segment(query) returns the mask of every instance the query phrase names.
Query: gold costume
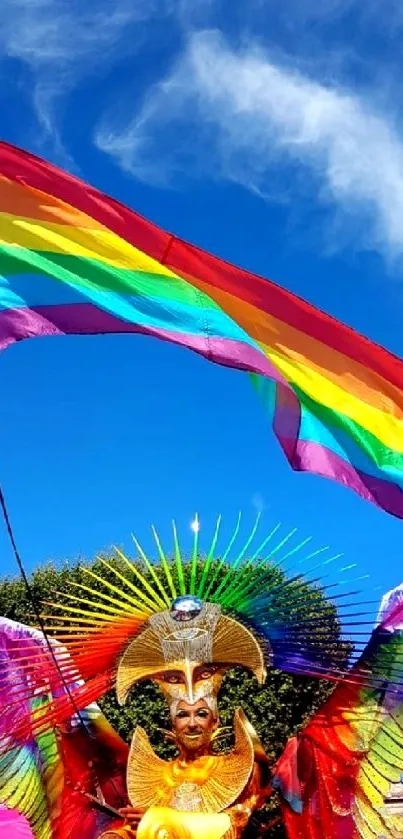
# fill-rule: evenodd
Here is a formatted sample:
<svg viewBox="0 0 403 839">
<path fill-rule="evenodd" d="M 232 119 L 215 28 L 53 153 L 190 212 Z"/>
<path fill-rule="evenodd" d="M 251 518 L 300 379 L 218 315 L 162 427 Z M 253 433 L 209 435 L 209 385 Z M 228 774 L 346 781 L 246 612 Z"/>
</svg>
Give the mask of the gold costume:
<svg viewBox="0 0 403 839">
<path fill-rule="evenodd" d="M 234 717 L 235 745 L 229 754 L 207 753 L 188 761 L 180 757 L 170 761 L 163 760 L 154 751 L 144 730 L 137 727 L 132 740 L 127 769 L 127 786 L 130 805 L 143 814 L 136 831 L 124 826 L 103 834 L 102 839 L 118 837 L 146 839 L 238 839 L 252 812 L 265 798 L 264 766 L 267 762 L 262 748 L 252 727 L 239 708 Z M 233 619 L 223 615 L 218 604 L 202 603 L 194 597 L 181 597 L 173 604 L 172 608 L 153 615 L 143 631 L 127 648 L 120 662 L 117 677 L 117 693 L 120 703 L 124 702 L 131 687 L 139 681 L 151 678 L 159 683 L 169 702 L 172 716 L 181 700 L 191 705 L 203 699 L 208 707 L 217 714 L 217 695 L 224 672 L 235 665 L 241 665 L 253 671 L 261 683 L 265 677 L 265 666 L 260 645 L 248 629 Z"/>
<path fill-rule="evenodd" d="M 225 771 L 226 755 L 212 755 L 194 760 L 192 766 L 181 764 L 180 759 L 164 762 L 163 796 L 171 796 L 173 801 L 170 805 L 152 804 L 146 810 L 136 832 L 126 825 L 103 834 L 101 839 L 133 839 L 194 839 L 237 839 L 246 825 L 254 809 L 264 801 L 267 791 L 262 785 L 262 777 L 258 764 L 253 762 L 247 782 L 240 794 L 227 808 L 218 811 L 207 809 L 206 799 L 210 799 L 212 787 L 219 786 L 222 794 L 222 775 Z M 200 810 L 195 808 L 196 799 L 203 801 Z M 242 761 L 238 758 L 240 769 L 245 771 Z M 147 775 L 147 765 L 143 765 L 143 775 Z M 236 785 L 234 781 L 232 793 L 234 793 Z"/>
</svg>

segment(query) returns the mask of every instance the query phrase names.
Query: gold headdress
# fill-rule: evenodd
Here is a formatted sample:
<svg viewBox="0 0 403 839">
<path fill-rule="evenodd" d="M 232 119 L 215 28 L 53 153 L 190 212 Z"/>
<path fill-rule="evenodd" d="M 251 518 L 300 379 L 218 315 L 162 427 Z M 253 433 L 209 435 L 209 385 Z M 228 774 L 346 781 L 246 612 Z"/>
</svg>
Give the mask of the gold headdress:
<svg viewBox="0 0 403 839">
<path fill-rule="evenodd" d="M 254 673 L 260 683 L 264 682 L 266 671 L 262 649 L 253 634 L 242 624 L 230 617 L 221 614 L 220 606 L 213 603 L 203 603 L 194 596 L 182 596 L 174 601 L 171 609 L 160 612 L 150 617 L 147 628 L 129 645 L 120 662 L 117 677 L 117 693 L 119 702 L 123 703 L 130 688 L 140 680 L 151 678 L 159 683 L 168 699 L 172 712 L 181 698 L 191 704 L 203 698 L 212 709 L 216 710 L 216 698 L 225 670 L 238 665 L 245 667 Z"/>
</svg>

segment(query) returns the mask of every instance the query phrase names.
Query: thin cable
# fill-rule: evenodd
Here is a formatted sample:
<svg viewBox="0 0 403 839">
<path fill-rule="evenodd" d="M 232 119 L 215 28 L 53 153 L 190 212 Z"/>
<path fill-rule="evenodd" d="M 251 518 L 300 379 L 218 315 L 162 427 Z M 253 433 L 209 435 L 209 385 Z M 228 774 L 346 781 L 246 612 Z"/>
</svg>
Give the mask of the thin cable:
<svg viewBox="0 0 403 839">
<path fill-rule="evenodd" d="M 22 578 L 32 605 L 42 633 L 51 656 L 75 713 L 87 734 L 93 740 L 93 736 L 76 703 L 69 686 L 66 681 L 45 628 L 41 614 L 24 568 L 14 535 L 2 488 L 0 484 L 0 504 L 5 522 L 7 531 L 15 558 Z"/>
</svg>

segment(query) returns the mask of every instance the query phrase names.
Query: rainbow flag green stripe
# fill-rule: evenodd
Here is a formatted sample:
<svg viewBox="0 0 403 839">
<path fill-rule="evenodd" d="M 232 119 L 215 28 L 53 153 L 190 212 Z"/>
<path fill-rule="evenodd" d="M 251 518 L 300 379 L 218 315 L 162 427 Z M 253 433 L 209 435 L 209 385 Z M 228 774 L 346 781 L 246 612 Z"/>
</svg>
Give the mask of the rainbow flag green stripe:
<svg viewBox="0 0 403 839">
<path fill-rule="evenodd" d="M 191 348 L 211 361 L 251 372 L 272 417 L 273 429 L 293 469 L 309 471 L 335 479 L 396 516 L 403 517 L 403 361 L 274 283 L 227 263 L 167 233 L 124 206 L 68 174 L 19 149 L 0 142 L 0 349 L 29 336 L 131 332 L 150 335 Z"/>
</svg>

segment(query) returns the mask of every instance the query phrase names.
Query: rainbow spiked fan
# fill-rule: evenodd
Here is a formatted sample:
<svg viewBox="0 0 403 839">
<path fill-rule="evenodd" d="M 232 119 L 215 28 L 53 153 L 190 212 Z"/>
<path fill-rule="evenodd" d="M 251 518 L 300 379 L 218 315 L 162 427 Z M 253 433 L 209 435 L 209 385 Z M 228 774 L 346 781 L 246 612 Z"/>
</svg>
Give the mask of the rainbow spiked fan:
<svg viewBox="0 0 403 839">
<path fill-rule="evenodd" d="M 156 530 L 152 528 L 157 557 L 151 559 L 134 536 L 136 556 L 133 560 L 116 547 L 112 556 L 98 558 L 94 565 L 80 567 L 81 579 L 70 584 L 68 591 L 58 592 L 58 602 L 46 603 L 52 608 L 43 616 L 51 640 L 48 648 L 36 653 L 35 677 L 48 684 L 53 698 L 50 710 L 38 717 L 38 728 L 67 719 L 114 687 L 119 663 L 131 642 L 147 629 L 154 615 L 168 611 L 175 620 L 187 618 L 205 604 L 217 605 L 222 615 L 230 616 L 255 635 L 267 664 L 292 674 L 320 677 L 335 681 L 346 677 L 360 651 L 366 619 L 373 626 L 372 612 L 356 600 L 359 577 L 354 576 L 355 563 L 344 563 L 341 554 L 333 554 L 328 547 L 313 547 L 312 538 L 298 539 L 296 529 L 285 532 L 279 523 L 263 538 L 259 537 L 260 515 L 247 535 L 243 533 L 239 515 L 235 528 L 225 542 L 221 538 L 221 516 L 217 521 L 210 541 L 203 551 L 199 528 L 194 529 L 192 545 L 187 559 L 182 553 L 177 530 L 173 523 L 171 549 L 165 549 Z M 32 670 L 32 656 L 27 656 L 18 666 Z M 395 679 L 400 685 L 400 672 Z M 14 696 L 18 702 L 18 687 Z"/>
<path fill-rule="evenodd" d="M 173 522 L 171 550 L 165 550 L 156 529 L 151 528 L 158 558 L 152 560 L 134 536 L 137 559 L 131 560 L 118 548 L 110 558 L 99 557 L 95 567 L 82 566 L 83 581 L 72 584 L 71 591 L 58 593 L 59 601 L 46 616 L 48 629 L 68 651 L 78 673 L 84 680 L 83 697 L 94 699 L 113 686 L 119 660 L 129 643 L 141 632 L 152 615 L 169 609 L 172 613 L 194 611 L 207 602 L 218 605 L 222 613 L 231 615 L 255 634 L 272 666 L 289 672 L 338 679 L 350 667 L 353 658 L 352 645 L 356 624 L 361 632 L 366 612 L 355 602 L 357 578 L 353 575 L 355 564 L 344 564 L 341 554 L 333 554 L 328 547 L 313 548 L 311 538 L 297 540 L 296 529 L 285 533 L 279 523 L 263 538 L 259 537 L 260 515 L 249 532 L 242 536 L 240 515 L 234 530 L 224 544 L 220 544 L 221 516 L 217 521 L 207 548 L 203 552 L 199 528 L 195 528 L 188 560 L 183 557 L 176 527 Z"/>
</svg>

